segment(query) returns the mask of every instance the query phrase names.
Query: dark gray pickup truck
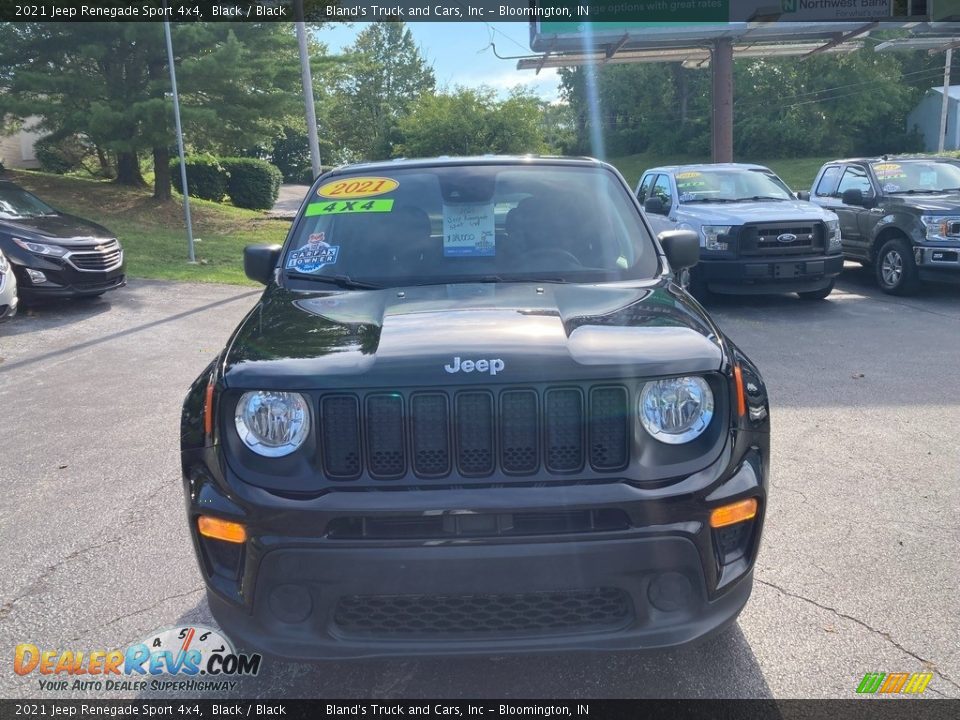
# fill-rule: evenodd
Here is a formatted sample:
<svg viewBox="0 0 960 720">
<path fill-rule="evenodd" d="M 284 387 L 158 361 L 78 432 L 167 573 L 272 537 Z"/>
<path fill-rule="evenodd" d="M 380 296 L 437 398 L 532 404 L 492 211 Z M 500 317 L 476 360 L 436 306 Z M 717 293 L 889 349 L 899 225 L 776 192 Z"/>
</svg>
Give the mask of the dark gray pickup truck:
<svg viewBox="0 0 960 720">
<path fill-rule="evenodd" d="M 818 173 L 811 190 L 811 200 L 839 215 L 844 257 L 873 268 L 880 288 L 889 294 L 904 295 L 914 292 L 922 280 L 960 281 L 960 162 L 950 158 L 924 157 L 842 159 L 825 164 Z"/>
</svg>

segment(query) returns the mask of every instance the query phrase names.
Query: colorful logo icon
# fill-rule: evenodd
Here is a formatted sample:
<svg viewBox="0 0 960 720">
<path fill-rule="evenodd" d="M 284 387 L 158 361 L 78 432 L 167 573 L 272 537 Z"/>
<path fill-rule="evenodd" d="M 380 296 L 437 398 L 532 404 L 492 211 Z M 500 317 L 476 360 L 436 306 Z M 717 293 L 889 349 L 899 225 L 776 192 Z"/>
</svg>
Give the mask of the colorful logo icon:
<svg viewBox="0 0 960 720">
<path fill-rule="evenodd" d="M 933 677 L 933 673 L 892 673 L 873 672 L 865 674 L 855 692 L 862 694 L 919 694 L 923 693 Z"/>
</svg>

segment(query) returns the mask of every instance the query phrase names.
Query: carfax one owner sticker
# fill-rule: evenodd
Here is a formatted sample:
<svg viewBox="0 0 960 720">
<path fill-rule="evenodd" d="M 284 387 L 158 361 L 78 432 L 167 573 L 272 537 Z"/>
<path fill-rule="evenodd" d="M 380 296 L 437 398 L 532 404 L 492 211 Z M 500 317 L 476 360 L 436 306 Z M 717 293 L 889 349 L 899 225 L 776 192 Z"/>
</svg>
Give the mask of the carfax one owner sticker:
<svg viewBox="0 0 960 720">
<path fill-rule="evenodd" d="M 159 631 L 124 649 L 84 651 L 76 650 L 44 650 L 31 643 L 17 644 L 14 655 L 14 671 L 21 676 L 38 676 L 39 689 L 43 691 L 62 691 L 87 690 L 124 692 L 149 690 L 160 691 L 231 691 L 238 685 L 237 677 L 258 675 L 262 655 L 237 653 L 229 639 L 216 630 L 200 626 L 189 626 Z"/>
</svg>

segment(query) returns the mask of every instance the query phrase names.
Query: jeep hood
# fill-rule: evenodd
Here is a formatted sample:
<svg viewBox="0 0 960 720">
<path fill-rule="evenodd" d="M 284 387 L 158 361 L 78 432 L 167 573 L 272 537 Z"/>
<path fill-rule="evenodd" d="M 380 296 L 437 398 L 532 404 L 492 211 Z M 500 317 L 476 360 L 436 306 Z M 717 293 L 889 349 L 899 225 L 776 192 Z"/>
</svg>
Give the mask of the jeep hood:
<svg viewBox="0 0 960 720">
<path fill-rule="evenodd" d="M 787 200 L 783 201 L 754 201 L 738 203 L 683 203 L 678 210 L 678 221 L 685 221 L 697 225 L 707 224 L 736 226 L 751 223 L 773 222 L 802 220 L 811 221 L 825 221 L 836 217 L 833 213 L 811 202 Z"/>
<path fill-rule="evenodd" d="M 663 282 L 643 288 L 602 285 L 549 284 L 458 284 L 362 291 L 306 293 L 271 286 L 234 333 L 223 358 L 223 380 L 228 387 L 278 389 L 401 387 L 601 379 L 715 371 L 722 366 L 723 353 L 719 331 L 699 307 L 680 292 Z M 466 372 L 462 361 L 483 361 L 488 370 Z"/>
</svg>

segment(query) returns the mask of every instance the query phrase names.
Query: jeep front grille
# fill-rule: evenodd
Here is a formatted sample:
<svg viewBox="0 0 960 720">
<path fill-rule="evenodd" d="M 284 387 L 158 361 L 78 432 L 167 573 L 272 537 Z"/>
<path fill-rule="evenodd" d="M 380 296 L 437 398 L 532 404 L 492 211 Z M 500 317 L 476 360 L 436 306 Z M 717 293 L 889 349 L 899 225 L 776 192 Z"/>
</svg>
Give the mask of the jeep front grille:
<svg viewBox="0 0 960 720">
<path fill-rule="evenodd" d="M 356 480 L 365 474 L 373 480 L 395 480 L 410 474 L 423 479 L 437 479 L 455 475 L 465 478 L 485 478 L 499 471 L 509 476 L 532 476 L 544 468 L 549 474 L 572 475 L 589 466 L 596 472 L 620 471 L 629 464 L 629 395 L 626 386 L 600 385 L 592 388 L 554 387 L 539 389 L 478 390 L 411 392 L 372 392 L 361 398 L 344 392 L 321 396 L 318 435 L 324 473 L 332 480 Z"/>
</svg>

